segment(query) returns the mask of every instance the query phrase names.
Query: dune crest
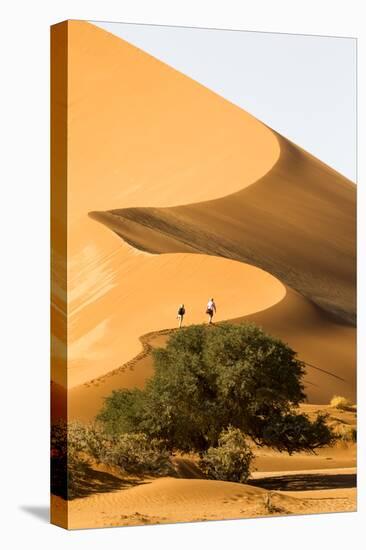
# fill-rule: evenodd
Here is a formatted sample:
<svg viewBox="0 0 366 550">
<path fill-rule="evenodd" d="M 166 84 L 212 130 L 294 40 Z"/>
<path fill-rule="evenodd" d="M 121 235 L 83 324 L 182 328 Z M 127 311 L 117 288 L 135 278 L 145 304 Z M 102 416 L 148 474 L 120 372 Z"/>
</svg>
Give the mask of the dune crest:
<svg viewBox="0 0 366 550">
<path fill-rule="evenodd" d="M 86 290 L 82 293 L 78 284 L 69 305 L 69 321 L 70 327 L 68 353 L 68 384 L 71 388 L 114 370 L 137 355 L 141 350 L 140 336 L 148 332 L 177 327 L 176 315 L 179 304 L 184 302 L 186 307 L 185 324 L 206 322 L 205 308 L 210 292 L 217 296 L 218 309 L 217 320 L 226 319 L 268 308 L 282 299 L 286 293 L 284 286 L 272 276 L 254 267 L 220 258 L 182 254 L 152 255 L 136 255 L 133 250 L 125 248 L 112 233 L 101 230 L 117 242 L 116 252 L 109 254 L 96 254 L 92 270 L 87 266 L 81 280 Z M 230 274 L 230 285 L 227 284 L 228 269 Z"/>
<path fill-rule="evenodd" d="M 283 137 L 277 134 L 281 149 L 280 158 L 272 169 L 254 184 L 240 191 L 219 199 L 169 208 L 131 208 L 115 209 L 104 212 L 90 212 L 90 217 L 103 223 L 131 245 L 151 253 L 184 252 L 201 253 L 233 259 L 254 265 L 270 273 L 343 323 L 355 324 L 355 228 L 356 189 L 353 183 Z"/>
</svg>

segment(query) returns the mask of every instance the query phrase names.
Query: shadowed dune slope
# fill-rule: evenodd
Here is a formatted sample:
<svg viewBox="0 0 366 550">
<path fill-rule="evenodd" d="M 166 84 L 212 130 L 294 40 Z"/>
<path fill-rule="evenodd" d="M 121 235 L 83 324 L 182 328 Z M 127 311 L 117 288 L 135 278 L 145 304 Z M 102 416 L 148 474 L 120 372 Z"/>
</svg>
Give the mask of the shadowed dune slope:
<svg viewBox="0 0 366 550">
<path fill-rule="evenodd" d="M 355 185 L 339 174 L 286 139 L 276 134 L 281 148 L 280 158 L 271 170 L 254 184 L 240 191 L 219 199 L 169 208 L 132 208 L 116 209 L 105 212 L 91 212 L 90 216 L 106 225 L 134 247 L 153 253 L 180 252 L 204 253 L 242 261 L 259 267 L 272 274 L 342 322 L 355 324 Z"/>
<path fill-rule="evenodd" d="M 356 329 L 349 325 L 339 323 L 318 307 L 293 290 L 287 289 L 286 296 L 282 301 L 267 309 L 232 321 L 235 322 L 253 322 L 269 333 L 280 338 L 296 350 L 300 359 L 306 362 L 305 390 L 309 403 L 327 404 L 334 395 L 344 395 L 354 403 L 356 396 Z"/>
</svg>

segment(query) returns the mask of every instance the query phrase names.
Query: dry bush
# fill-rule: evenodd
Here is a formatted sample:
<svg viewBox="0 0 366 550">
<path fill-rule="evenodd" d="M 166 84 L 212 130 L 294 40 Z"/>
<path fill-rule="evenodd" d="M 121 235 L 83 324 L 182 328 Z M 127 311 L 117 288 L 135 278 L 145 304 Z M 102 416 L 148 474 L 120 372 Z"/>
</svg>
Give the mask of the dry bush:
<svg viewBox="0 0 366 550">
<path fill-rule="evenodd" d="M 247 442 L 243 433 L 238 429 L 230 426 L 228 429 L 222 431 L 217 447 L 210 447 L 203 455 L 198 465 L 206 475 L 211 479 L 244 483 L 246 482 L 250 474 L 250 466 L 254 456 Z"/>
<path fill-rule="evenodd" d="M 264 508 L 267 514 L 285 514 L 289 513 L 287 510 L 282 507 L 277 505 L 273 502 L 273 498 L 274 494 L 272 491 L 268 491 L 264 498 Z"/>
<path fill-rule="evenodd" d="M 51 492 L 66 499 L 71 499 L 77 496 L 84 483 L 85 477 L 85 472 L 89 465 L 88 459 L 84 456 L 87 450 L 86 437 L 86 428 L 79 423 L 75 422 L 68 425 L 63 420 L 51 426 Z"/>
<path fill-rule="evenodd" d="M 329 424 L 334 434 L 338 441 L 342 441 L 348 443 L 356 443 L 357 439 L 357 430 L 355 426 L 337 421 L 335 421 Z"/>
<path fill-rule="evenodd" d="M 126 433 L 120 435 L 107 445 L 103 450 L 103 454 L 100 458 L 103 463 L 112 466 L 117 466 L 124 472 L 129 474 L 146 475 L 168 475 L 174 472 L 169 453 L 161 442 L 156 439 L 150 439 L 145 434 L 139 433 Z"/>
<path fill-rule="evenodd" d="M 114 438 L 94 425 L 84 425 L 78 422 L 72 422 L 68 424 L 61 422 L 52 426 L 51 437 L 51 492 L 65 499 L 72 499 L 84 494 L 91 481 L 91 459 L 109 466 L 116 466 L 125 474 L 150 475 L 168 475 L 174 472 L 169 453 L 161 442 L 155 439 L 150 439 L 144 434 L 134 433 L 122 434 Z"/>
<path fill-rule="evenodd" d="M 347 399 L 345 397 L 336 395 L 331 399 L 330 403 L 331 407 L 337 408 L 338 409 L 347 411 L 348 410 L 353 410 L 352 403 Z"/>
</svg>

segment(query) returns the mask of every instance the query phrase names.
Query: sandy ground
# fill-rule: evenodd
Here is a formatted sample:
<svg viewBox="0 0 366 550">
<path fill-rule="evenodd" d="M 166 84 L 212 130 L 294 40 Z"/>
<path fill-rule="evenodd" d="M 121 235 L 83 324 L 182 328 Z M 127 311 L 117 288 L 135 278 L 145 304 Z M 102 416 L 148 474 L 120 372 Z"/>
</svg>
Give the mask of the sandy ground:
<svg viewBox="0 0 366 550">
<path fill-rule="evenodd" d="M 202 474 L 196 464 L 197 457 L 193 455 L 176 455 L 173 460 L 177 477 L 157 478 L 132 478 L 110 467 L 91 464 L 83 497 L 66 502 L 52 495 L 52 515 L 54 523 L 64 523 L 68 511 L 68 528 L 75 529 L 94 527 L 137 525 L 261 517 L 295 514 L 307 514 L 356 511 L 356 444 L 343 441 L 330 448 L 325 448 L 314 454 L 298 453 L 292 456 L 269 449 L 256 447 L 252 473 L 246 485 L 242 484 L 202 479 Z M 356 410 L 342 411 L 328 406 L 314 405 L 302 405 L 301 410 L 313 418 L 318 412 L 329 413 L 331 422 L 356 427 Z"/>
<path fill-rule="evenodd" d="M 341 470 L 322 470 L 313 475 L 323 481 L 317 485 L 325 488 L 307 490 L 307 486 L 298 474 L 287 476 L 294 479 L 293 487 L 303 487 L 299 490 L 286 490 L 278 490 L 279 484 L 272 486 L 276 489 L 264 489 L 258 486 L 268 478 L 267 474 L 263 474 L 260 480 L 253 480 L 250 485 L 210 480 L 166 478 L 125 483 L 117 478 L 114 490 L 107 492 L 97 492 L 86 497 L 73 500 L 68 503 L 69 521 L 67 526 L 71 529 L 97 527 L 202 521 L 296 514 L 303 514 L 356 511 L 355 469 L 343 469 Z M 62 513 L 64 501 L 57 497 L 53 497 L 53 518 L 57 522 L 57 516 Z"/>
</svg>

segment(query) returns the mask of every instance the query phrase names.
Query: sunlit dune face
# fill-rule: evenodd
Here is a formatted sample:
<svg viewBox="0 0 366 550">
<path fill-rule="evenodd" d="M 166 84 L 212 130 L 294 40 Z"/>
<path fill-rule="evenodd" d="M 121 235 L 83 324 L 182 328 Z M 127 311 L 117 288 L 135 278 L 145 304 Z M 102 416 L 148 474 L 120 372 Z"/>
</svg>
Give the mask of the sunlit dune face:
<svg viewBox="0 0 366 550">
<path fill-rule="evenodd" d="M 68 24 L 69 55 L 68 92 L 68 139 L 69 219 L 71 224 L 89 211 L 134 206 L 168 206 L 217 198 L 250 185 L 266 173 L 278 159 L 280 149 L 275 134 L 249 114 L 182 74 L 121 39 L 89 23 L 73 21 Z"/>
<path fill-rule="evenodd" d="M 178 326 L 177 311 L 180 304 L 185 303 L 186 313 L 183 325 L 207 322 L 205 311 L 208 296 L 215 296 L 217 314 L 214 320 L 218 321 L 264 309 L 281 300 L 286 292 L 284 286 L 276 279 L 264 271 L 241 263 L 203 255 L 175 254 L 156 256 L 139 253 L 123 244 L 111 233 L 111 237 L 114 247 L 109 253 L 104 249 L 86 247 L 80 257 L 71 262 L 69 298 L 69 344 L 68 348 L 69 386 L 74 386 L 114 369 L 130 359 L 140 351 L 139 336 L 145 333 Z"/>
</svg>

